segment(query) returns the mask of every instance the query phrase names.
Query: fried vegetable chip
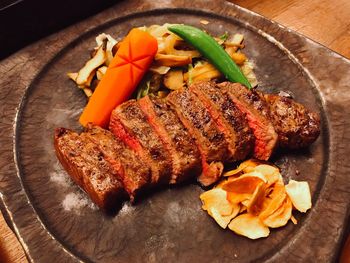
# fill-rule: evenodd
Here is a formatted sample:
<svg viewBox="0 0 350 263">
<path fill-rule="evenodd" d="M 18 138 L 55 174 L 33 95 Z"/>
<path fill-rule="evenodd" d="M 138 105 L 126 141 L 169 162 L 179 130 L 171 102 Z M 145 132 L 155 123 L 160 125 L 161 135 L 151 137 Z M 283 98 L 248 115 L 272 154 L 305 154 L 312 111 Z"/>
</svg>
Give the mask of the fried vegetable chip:
<svg viewBox="0 0 350 263">
<path fill-rule="evenodd" d="M 276 228 L 281 227 L 287 224 L 292 215 L 292 204 L 289 198 L 287 197 L 286 197 L 282 205 L 272 214 L 263 220 L 263 223 L 267 226 L 272 228 Z"/>
<path fill-rule="evenodd" d="M 240 235 L 245 236 L 251 239 L 256 239 L 268 236 L 270 232 L 268 227 L 263 224 L 261 220 L 257 217 L 248 213 L 244 214 L 242 214 L 238 216 L 231 221 L 228 226 L 231 230 Z"/>
<path fill-rule="evenodd" d="M 221 181 L 215 188 L 204 193 L 200 197 L 203 203 L 203 209 L 207 211 L 222 228 L 228 227 L 237 234 L 253 239 L 267 237 L 270 233 L 269 228 L 276 228 L 284 226 L 291 220 L 293 224 L 297 224 L 297 220 L 292 215 L 293 206 L 301 212 L 306 212 L 311 206 L 311 196 L 309 187 L 307 182 L 299 182 L 292 180 L 285 187 L 283 179 L 278 167 L 266 163 L 255 160 L 249 160 L 242 163 L 237 169 L 230 171 L 225 174 L 226 178 Z"/>
<path fill-rule="evenodd" d="M 290 180 L 288 184 L 285 187 L 287 193 L 292 202 L 293 206 L 299 211 L 304 213 L 309 209 L 312 207 L 311 198 L 310 189 L 308 183 L 304 181 L 303 182 L 299 182 L 292 180 Z"/>
</svg>

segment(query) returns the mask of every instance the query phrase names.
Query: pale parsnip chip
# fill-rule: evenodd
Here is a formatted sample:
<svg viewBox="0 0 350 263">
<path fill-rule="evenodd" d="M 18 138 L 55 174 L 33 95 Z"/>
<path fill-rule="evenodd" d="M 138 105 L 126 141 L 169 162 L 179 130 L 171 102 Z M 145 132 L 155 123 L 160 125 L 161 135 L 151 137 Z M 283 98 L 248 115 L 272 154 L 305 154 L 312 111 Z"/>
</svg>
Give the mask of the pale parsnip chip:
<svg viewBox="0 0 350 263">
<path fill-rule="evenodd" d="M 268 184 L 271 185 L 277 182 L 283 184 L 283 179 L 280 173 L 278 168 L 271 165 L 261 164 L 254 168 L 254 171 L 263 174 L 266 179 Z"/>
<path fill-rule="evenodd" d="M 259 215 L 261 211 L 263 208 L 263 204 L 265 200 L 266 196 L 266 184 L 264 183 L 260 183 L 255 190 L 255 191 L 252 196 L 247 205 L 247 209 L 248 213 L 250 213 L 254 215 Z"/>
<path fill-rule="evenodd" d="M 292 204 L 289 198 L 287 197 L 286 197 L 283 204 L 277 209 L 274 213 L 263 220 L 262 220 L 265 225 L 272 228 L 276 228 L 281 227 L 287 224 L 292 215 Z"/>
<path fill-rule="evenodd" d="M 259 166 L 259 161 L 253 159 L 249 159 L 249 160 L 243 162 L 235 169 L 227 172 L 222 176 L 227 177 L 232 176 L 240 174 L 244 172 L 251 172 L 258 164 Z"/>
<path fill-rule="evenodd" d="M 232 211 L 233 212 L 229 215 L 227 215 L 225 216 L 220 214 L 219 210 L 214 206 L 209 208 L 208 213 L 220 226 L 221 227 L 225 229 L 231 220 L 235 217 L 236 217 L 240 210 L 240 206 L 238 205 L 234 205 Z"/>
<path fill-rule="evenodd" d="M 260 172 L 254 171 L 254 170 L 248 173 L 246 173 L 240 176 L 239 178 L 252 177 L 257 177 L 261 179 L 264 183 L 267 183 L 267 180 L 265 176 Z"/>
<path fill-rule="evenodd" d="M 287 193 L 292 202 L 294 207 L 299 211 L 305 213 L 307 210 L 311 208 L 312 204 L 311 199 L 311 195 L 309 185 L 308 183 L 304 181 L 300 182 L 292 180 L 290 180 L 288 184 L 285 187 Z"/>
<path fill-rule="evenodd" d="M 234 193 L 241 194 L 253 194 L 258 184 L 262 182 L 264 183 L 264 181 L 262 178 L 255 176 L 242 176 L 232 180 L 228 180 L 223 184 L 221 186 L 223 190 Z"/>
<path fill-rule="evenodd" d="M 215 207 L 216 209 L 220 214 L 221 215 L 225 216 L 233 214 L 232 213 L 233 207 L 231 203 L 227 201 L 227 192 L 219 188 L 215 188 L 200 194 L 200 199 L 202 200 L 203 206 L 202 205 L 203 210 L 208 210 L 208 212 L 211 207 Z"/>
<path fill-rule="evenodd" d="M 265 201 L 264 207 L 259 216 L 259 217 L 262 221 L 274 213 L 283 203 L 286 197 L 287 197 L 284 185 L 275 184 L 272 192 L 269 198 L 266 198 Z"/>
<path fill-rule="evenodd" d="M 238 216 L 232 220 L 228 226 L 231 230 L 240 235 L 245 236 L 251 239 L 256 239 L 268 236 L 270 232 L 268 227 L 263 224 L 257 216 L 252 215 L 248 213 L 246 213 Z"/>
</svg>

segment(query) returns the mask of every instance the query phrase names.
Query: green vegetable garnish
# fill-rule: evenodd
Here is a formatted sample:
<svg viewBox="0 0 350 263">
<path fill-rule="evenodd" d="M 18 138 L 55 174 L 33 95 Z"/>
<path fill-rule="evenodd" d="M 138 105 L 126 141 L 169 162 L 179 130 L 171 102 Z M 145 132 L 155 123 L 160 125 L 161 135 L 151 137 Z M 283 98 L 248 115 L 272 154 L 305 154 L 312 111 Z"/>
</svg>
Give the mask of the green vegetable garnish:
<svg viewBox="0 0 350 263">
<path fill-rule="evenodd" d="M 228 35 L 229 37 L 227 30 L 223 35 L 219 36 L 219 39 L 223 41 L 226 41 L 228 39 Z"/>
<path fill-rule="evenodd" d="M 174 33 L 179 36 L 194 47 L 218 69 L 229 81 L 234 82 L 238 82 L 244 85 L 249 89 L 252 89 L 251 85 L 239 68 L 232 59 L 222 47 L 210 36 L 206 33 L 199 29 L 191 26 L 185 25 L 176 24 L 168 27 L 168 30 Z"/>
</svg>

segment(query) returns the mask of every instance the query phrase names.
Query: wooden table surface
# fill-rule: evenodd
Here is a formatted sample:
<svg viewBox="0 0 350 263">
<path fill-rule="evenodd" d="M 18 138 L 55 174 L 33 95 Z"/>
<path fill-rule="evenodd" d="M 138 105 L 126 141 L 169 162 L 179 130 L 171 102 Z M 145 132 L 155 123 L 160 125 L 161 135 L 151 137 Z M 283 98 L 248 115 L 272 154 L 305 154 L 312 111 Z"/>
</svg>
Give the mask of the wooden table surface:
<svg viewBox="0 0 350 263">
<path fill-rule="evenodd" d="M 232 0 L 230 1 L 265 16 L 301 33 L 310 38 L 318 42 L 350 59 L 350 0 L 340 0 L 336 1 L 328 0 L 310 0 L 306 1 L 302 0 Z M 8 227 L 3 217 L 0 212 L 0 262 L 8 263 L 17 262 L 27 262 L 25 255 L 21 246 L 12 232 Z M 345 258 L 343 262 L 350 262 L 350 256 Z M 350 248 L 350 240 L 348 240 L 348 245 Z"/>
</svg>

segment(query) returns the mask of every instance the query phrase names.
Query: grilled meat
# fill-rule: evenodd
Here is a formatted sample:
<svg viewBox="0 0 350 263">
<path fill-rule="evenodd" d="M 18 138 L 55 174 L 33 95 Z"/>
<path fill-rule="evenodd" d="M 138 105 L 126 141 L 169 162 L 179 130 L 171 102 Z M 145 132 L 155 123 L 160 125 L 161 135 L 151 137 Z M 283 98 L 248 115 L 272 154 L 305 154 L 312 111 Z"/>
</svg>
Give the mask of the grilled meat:
<svg viewBox="0 0 350 263">
<path fill-rule="evenodd" d="M 278 145 L 283 148 L 296 149 L 302 148 L 308 146 L 316 140 L 320 133 L 320 119 L 317 113 L 311 112 L 302 105 L 289 98 L 271 94 L 262 95 L 269 105 L 270 110 L 271 120 L 278 135 Z"/>
<path fill-rule="evenodd" d="M 266 103 L 259 95 L 255 90 L 249 90 L 240 84 L 238 83 L 224 82 L 218 85 L 222 89 L 229 95 L 231 99 L 240 110 L 245 113 L 247 117 L 248 123 L 253 132 L 255 138 L 254 151 L 254 157 L 258 159 L 265 160 L 269 159 L 277 143 L 277 134 L 270 119 L 271 119 L 268 105 Z"/>
<path fill-rule="evenodd" d="M 126 142 L 131 147 L 139 153 L 147 162 L 151 166 L 152 176 L 151 180 L 154 185 L 165 184 L 170 182 L 172 170 L 172 160 L 169 158 L 170 154 L 157 134 L 149 122 L 146 116 L 141 109 L 137 101 L 133 100 L 129 100 L 116 108 L 112 113 L 110 124 L 110 130 L 118 137 Z M 122 126 L 126 134 L 121 134 L 121 126 Z M 127 140 L 125 136 L 129 137 Z"/>
<path fill-rule="evenodd" d="M 296 149 L 307 146 L 316 140 L 320 132 L 320 121 L 319 116 L 290 99 L 269 94 L 263 94 L 253 90 L 248 90 L 242 85 L 228 82 L 217 84 L 209 81 L 193 84 L 189 89 L 174 91 L 165 99 L 146 97 L 138 101 L 130 100 L 117 107 L 112 113 L 110 123 L 110 131 L 97 127 L 91 126 L 80 135 L 64 128 L 57 129 L 55 135 L 55 145 L 57 156 L 74 181 L 84 189 L 95 203 L 106 209 L 126 192 L 132 201 L 143 189 L 166 183 L 178 183 L 196 176 L 201 185 L 207 186 L 217 181 L 223 171 L 223 163 L 248 158 L 252 153 L 257 159 L 268 160 L 277 144 L 281 147 Z"/>
<path fill-rule="evenodd" d="M 124 188 L 129 195 L 131 201 L 133 201 L 138 194 L 148 187 L 151 180 L 151 171 L 149 165 L 145 162 L 140 161 L 143 157 L 138 155 L 123 142 L 109 131 L 96 126 L 89 125 L 86 131 L 80 135 L 90 140 L 99 147 L 100 151 L 103 153 L 104 157 L 117 172 L 118 179 L 123 183 Z"/>
<path fill-rule="evenodd" d="M 74 181 L 89 195 L 93 202 L 103 209 L 108 210 L 114 207 L 116 203 L 121 201 L 125 194 L 123 185 L 119 179 L 117 173 L 110 164 L 104 157 L 103 154 L 95 144 L 76 133 L 70 130 L 63 128 L 56 128 L 54 142 L 57 156 L 62 165 Z"/>
<path fill-rule="evenodd" d="M 228 160 L 230 156 L 228 143 L 224 135 L 220 130 L 204 104 L 192 93 L 188 90 L 173 91 L 167 98 L 167 101 L 171 104 L 172 108 L 176 111 L 180 119 L 185 126 L 196 141 L 196 144 L 201 154 L 202 162 L 202 173 L 199 178 L 199 182 L 205 186 L 209 185 L 218 180 L 223 169 L 222 161 Z"/>
<path fill-rule="evenodd" d="M 201 173 L 201 160 L 199 151 L 195 144 L 194 140 L 190 135 L 187 129 L 183 125 L 174 111 L 169 106 L 164 99 L 160 99 L 153 97 L 149 97 L 147 96 L 138 101 L 143 111 L 148 117 L 148 119 L 152 126 L 161 138 L 171 155 L 173 165 L 172 176 L 170 183 L 178 183 L 194 177 L 196 175 Z"/>
<path fill-rule="evenodd" d="M 239 110 L 227 94 L 222 92 L 222 90 L 217 87 L 214 82 L 198 82 L 190 86 L 190 91 L 197 95 L 199 99 L 203 102 L 220 130 L 225 136 L 229 146 L 230 155 L 228 159 L 231 161 L 244 160 L 252 151 L 254 137 L 246 119 L 246 114 Z"/>
</svg>

